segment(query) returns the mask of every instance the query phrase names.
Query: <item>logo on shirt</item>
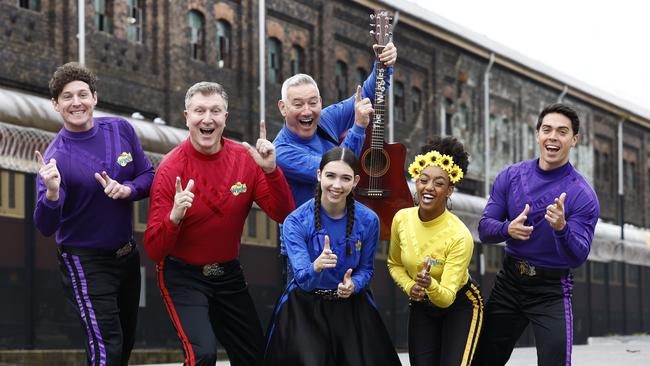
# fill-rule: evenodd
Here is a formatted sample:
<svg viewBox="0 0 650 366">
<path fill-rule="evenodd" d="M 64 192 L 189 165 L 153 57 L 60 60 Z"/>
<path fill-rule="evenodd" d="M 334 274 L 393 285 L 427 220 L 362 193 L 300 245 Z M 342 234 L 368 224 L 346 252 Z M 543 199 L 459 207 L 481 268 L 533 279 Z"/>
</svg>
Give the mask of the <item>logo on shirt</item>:
<svg viewBox="0 0 650 366">
<path fill-rule="evenodd" d="M 236 184 L 232 185 L 230 189 L 231 193 L 235 196 L 237 196 L 242 193 L 244 193 L 247 191 L 247 187 L 245 183 L 237 182 Z"/>
<path fill-rule="evenodd" d="M 433 258 L 429 258 L 428 263 L 431 267 L 441 265 L 443 265 L 445 261 L 437 259 Z"/>
<path fill-rule="evenodd" d="M 133 159 L 130 153 L 124 152 L 117 158 L 117 162 L 120 166 L 125 167 L 128 163 L 133 161 Z"/>
<path fill-rule="evenodd" d="M 357 241 L 355 244 L 355 249 L 357 252 L 361 251 L 362 243 L 361 241 Z"/>
</svg>

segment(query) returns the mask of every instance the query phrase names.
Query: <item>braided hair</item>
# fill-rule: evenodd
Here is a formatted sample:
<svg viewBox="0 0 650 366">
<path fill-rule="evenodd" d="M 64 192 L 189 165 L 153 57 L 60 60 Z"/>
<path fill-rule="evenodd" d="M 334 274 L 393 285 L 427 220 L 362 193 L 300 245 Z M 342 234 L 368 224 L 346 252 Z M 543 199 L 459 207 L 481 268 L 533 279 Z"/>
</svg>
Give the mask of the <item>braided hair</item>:
<svg viewBox="0 0 650 366">
<path fill-rule="evenodd" d="M 322 158 L 320 163 L 319 168 L 322 171 L 329 162 L 336 161 L 342 161 L 352 168 L 355 175 L 359 175 L 359 163 L 353 151 L 347 148 L 343 148 L 336 146 L 325 153 Z M 355 208 L 354 192 L 352 191 L 346 196 L 346 206 L 348 217 L 346 229 L 346 255 L 352 255 L 352 248 L 348 240 L 353 229 Z M 316 229 L 318 232 L 322 227 L 320 213 L 322 190 L 320 183 L 317 186 L 315 193 L 314 210 Z"/>
<path fill-rule="evenodd" d="M 455 164 L 459 166 L 466 175 L 469 162 L 469 155 L 465 149 L 463 144 L 455 137 L 447 137 L 433 136 L 421 149 L 421 154 L 425 154 L 432 150 L 437 150 L 439 153 L 448 155 L 452 157 Z M 449 185 L 453 185 L 451 181 Z"/>
</svg>

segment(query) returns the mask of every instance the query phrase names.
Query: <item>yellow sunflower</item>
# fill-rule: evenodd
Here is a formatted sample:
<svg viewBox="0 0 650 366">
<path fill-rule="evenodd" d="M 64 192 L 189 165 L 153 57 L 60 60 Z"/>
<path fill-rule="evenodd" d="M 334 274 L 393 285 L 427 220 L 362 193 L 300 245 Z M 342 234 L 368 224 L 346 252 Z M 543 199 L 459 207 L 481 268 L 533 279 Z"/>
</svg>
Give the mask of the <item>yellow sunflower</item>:
<svg viewBox="0 0 650 366">
<path fill-rule="evenodd" d="M 462 169 L 457 165 L 454 165 L 449 173 L 449 179 L 452 184 L 455 184 L 459 182 L 464 176 Z"/>
<path fill-rule="evenodd" d="M 434 150 L 428 152 L 425 156 L 429 165 L 437 165 L 437 163 L 440 159 L 442 156 L 438 151 Z"/>
<path fill-rule="evenodd" d="M 427 162 L 425 155 L 417 155 L 415 158 L 414 162 L 418 164 L 421 168 L 424 168 Z"/>
<path fill-rule="evenodd" d="M 439 166 L 443 169 L 449 173 L 450 173 L 453 165 L 454 165 L 453 159 L 450 155 L 443 154 L 440 158 L 439 162 Z"/>
<path fill-rule="evenodd" d="M 416 161 L 415 161 L 408 167 L 408 171 L 414 181 L 415 181 L 420 174 L 421 170 L 421 168 L 418 162 Z"/>
</svg>

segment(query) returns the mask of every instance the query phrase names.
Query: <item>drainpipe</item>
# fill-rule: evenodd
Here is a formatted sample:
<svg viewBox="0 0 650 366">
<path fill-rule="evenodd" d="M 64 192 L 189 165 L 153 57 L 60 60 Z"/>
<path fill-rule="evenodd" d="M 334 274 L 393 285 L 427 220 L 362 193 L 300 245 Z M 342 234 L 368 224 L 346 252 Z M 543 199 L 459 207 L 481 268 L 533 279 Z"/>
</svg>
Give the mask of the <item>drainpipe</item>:
<svg viewBox="0 0 650 366">
<path fill-rule="evenodd" d="M 489 112 L 490 101 L 489 96 L 490 76 L 490 72 L 495 60 L 495 54 L 491 52 L 489 63 L 484 73 L 484 139 L 485 172 L 484 187 L 484 195 L 487 199 L 489 196 L 490 178 L 490 145 L 489 122 L 490 113 Z"/>
<path fill-rule="evenodd" d="M 259 36 L 259 46 L 258 50 L 259 56 L 259 87 L 260 109 L 260 121 L 265 119 L 265 36 L 265 0 L 259 0 L 258 16 Z"/>
<path fill-rule="evenodd" d="M 559 96 L 557 101 L 558 103 L 562 103 L 563 101 L 563 99 L 567 93 L 569 89 L 567 85 L 564 85 L 564 86 L 563 90 Z"/>
<path fill-rule="evenodd" d="M 78 33 L 77 38 L 78 36 L 78 56 L 79 60 L 78 61 L 81 66 L 85 66 L 85 0 L 78 0 Z"/>
<path fill-rule="evenodd" d="M 393 66 L 393 72 L 390 77 L 390 83 L 391 87 L 389 89 L 388 101 L 389 105 L 388 122 L 388 142 L 393 144 L 394 140 L 394 92 L 393 83 L 395 71 L 395 66 Z M 395 11 L 393 19 L 392 27 L 393 33 L 398 23 L 399 19 L 399 11 Z M 391 39 L 392 41 L 392 34 Z"/>
<path fill-rule="evenodd" d="M 617 145 L 618 153 L 618 187 L 619 209 L 620 237 L 621 240 L 624 240 L 624 186 L 623 173 L 624 175 L 623 166 L 623 124 L 627 118 L 623 117 L 618 124 L 617 140 L 618 146 Z"/>
</svg>

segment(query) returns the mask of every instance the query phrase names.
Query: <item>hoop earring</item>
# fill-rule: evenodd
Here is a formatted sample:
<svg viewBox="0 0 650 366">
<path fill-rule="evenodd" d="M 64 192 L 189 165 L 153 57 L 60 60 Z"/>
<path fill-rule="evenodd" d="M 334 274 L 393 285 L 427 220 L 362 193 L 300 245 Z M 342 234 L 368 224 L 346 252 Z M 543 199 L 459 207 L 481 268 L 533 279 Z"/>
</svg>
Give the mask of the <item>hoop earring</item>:
<svg viewBox="0 0 650 366">
<path fill-rule="evenodd" d="M 447 210 L 451 211 L 453 208 L 452 201 L 450 197 L 451 196 L 447 196 L 446 201 L 446 206 Z"/>
</svg>

